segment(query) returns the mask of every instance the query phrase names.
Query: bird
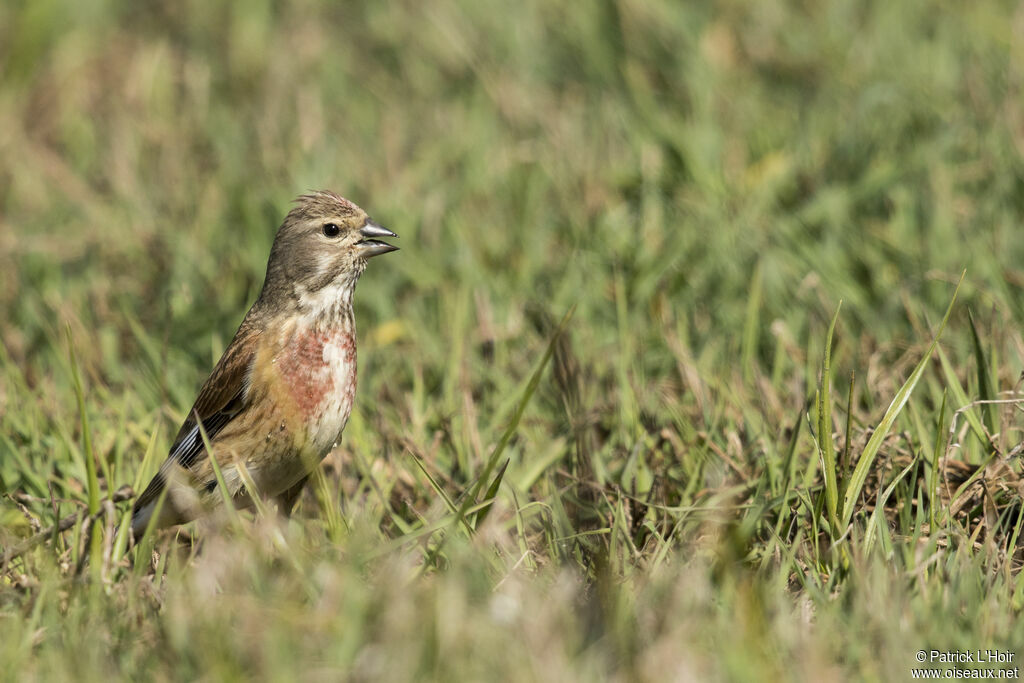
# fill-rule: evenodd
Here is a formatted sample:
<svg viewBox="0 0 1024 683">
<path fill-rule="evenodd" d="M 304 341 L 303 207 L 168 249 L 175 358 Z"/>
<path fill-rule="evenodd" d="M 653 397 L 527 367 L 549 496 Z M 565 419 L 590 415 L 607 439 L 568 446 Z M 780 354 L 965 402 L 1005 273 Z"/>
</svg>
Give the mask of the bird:
<svg viewBox="0 0 1024 683">
<path fill-rule="evenodd" d="M 165 462 L 133 505 L 130 531 L 137 540 L 150 525 L 159 529 L 190 522 L 219 507 L 227 495 L 239 510 L 254 505 L 253 496 L 276 501 L 279 512 L 288 516 L 309 476 L 339 441 L 351 413 L 357 384 L 356 332 L 352 300 L 356 285 L 370 258 L 395 251 L 399 248 L 380 239 L 398 235 L 373 221 L 362 208 L 332 191 L 322 190 L 298 196 L 277 232 L 270 251 L 263 287 L 192 405 L 172 444 Z M 220 470 L 226 491 L 219 490 L 214 463 Z"/>
</svg>

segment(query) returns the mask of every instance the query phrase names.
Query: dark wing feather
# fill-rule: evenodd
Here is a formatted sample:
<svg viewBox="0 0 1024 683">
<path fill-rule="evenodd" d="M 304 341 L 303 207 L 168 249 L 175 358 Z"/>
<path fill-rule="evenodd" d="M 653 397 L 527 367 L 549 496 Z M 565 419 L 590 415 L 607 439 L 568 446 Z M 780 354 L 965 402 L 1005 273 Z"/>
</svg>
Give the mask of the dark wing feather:
<svg viewBox="0 0 1024 683">
<path fill-rule="evenodd" d="M 248 323 L 247 317 L 212 373 L 203 386 L 198 397 L 180 429 L 170 450 L 167 460 L 145 490 L 136 500 L 133 510 L 137 511 L 158 498 L 166 485 L 165 470 L 176 465 L 191 470 L 208 456 L 200 431 L 197 427 L 197 416 L 209 441 L 213 442 L 217 434 L 247 407 L 246 383 L 257 346 L 257 334 Z"/>
<path fill-rule="evenodd" d="M 195 413 L 194 408 L 192 415 L 183 426 L 182 434 L 171 448 L 168 461 L 176 461 L 182 468 L 189 469 L 208 454 L 200 431 L 196 426 Z M 244 388 L 239 390 L 233 398 L 218 411 L 207 417 L 201 419 L 202 429 L 208 440 L 212 441 L 215 437 L 242 409 L 244 400 Z"/>
</svg>

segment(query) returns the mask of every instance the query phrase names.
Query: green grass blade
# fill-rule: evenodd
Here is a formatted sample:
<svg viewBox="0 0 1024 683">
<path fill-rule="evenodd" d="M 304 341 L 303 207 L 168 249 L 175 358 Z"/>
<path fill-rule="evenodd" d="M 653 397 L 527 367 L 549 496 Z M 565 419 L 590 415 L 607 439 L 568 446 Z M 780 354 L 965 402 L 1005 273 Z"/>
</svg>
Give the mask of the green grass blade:
<svg viewBox="0 0 1024 683">
<path fill-rule="evenodd" d="M 877 501 L 866 528 L 863 547 L 865 553 L 870 552 L 875 538 L 877 525 L 886 524 L 880 516 L 884 511 L 884 506 L 888 501 L 896 487 L 917 464 L 917 459 L 913 458 L 909 464 L 902 470 L 884 490 L 879 497 Z"/>
<path fill-rule="evenodd" d="M 963 271 L 938 330 L 934 338 L 923 357 L 915 367 L 910 376 L 896 394 L 879 424 L 875 429 L 859 459 L 851 477 L 850 485 L 844 498 L 841 525 L 844 529 L 851 521 L 856 504 L 873 463 L 883 442 L 912 393 L 915 386 L 922 376 L 927 365 L 949 320 L 966 272 Z"/>
<path fill-rule="evenodd" d="M 195 413 L 195 418 L 198 429 L 208 456 L 210 460 L 211 465 L 228 519 L 234 524 L 238 522 L 238 514 L 233 501 L 232 495 L 226 484 L 222 471 L 215 457 L 213 448 L 199 415 Z"/>
<path fill-rule="evenodd" d="M 990 379 L 989 369 L 984 350 L 981 343 L 971 311 L 968 308 L 968 319 L 974 353 L 976 359 L 979 399 L 985 401 L 993 401 L 996 397 Z M 996 406 L 990 403 L 980 405 L 985 425 L 987 427 L 989 440 L 993 439 L 997 433 L 996 412 Z M 996 445 L 990 442 L 990 448 Z"/>
<path fill-rule="evenodd" d="M 741 364 L 744 382 L 749 386 L 753 380 L 759 328 L 759 317 L 762 304 L 762 265 L 758 262 L 751 280 L 744 325 L 741 350 Z"/>
<path fill-rule="evenodd" d="M 137 470 L 135 479 L 133 484 L 133 488 L 137 495 L 146 481 L 146 477 L 152 476 L 153 465 L 157 456 L 156 445 L 160 430 L 160 422 L 158 418 L 153 428 L 141 464 Z"/>
<path fill-rule="evenodd" d="M 846 490 L 849 478 L 849 458 L 851 445 L 853 436 L 852 433 L 853 409 L 856 377 L 855 373 L 851 372 L 846 412 L 847 412 L 846 418 L 844 446 L 839 465 L 839 498 L 842 498 Z"/>
<path fill-rule="evenodd" d="M 496 465 L 516 430 L 527 407 L 553 354 L 558 337 L 563 333 L 576 307 L 572 307 L 565 315 L 550 339 L 544 355 L 532 375 L 522 394 L 510 421 L 494 451 L 491 455 L 483 472 L 474 486 L 470 494 L 463 503 L 463 507 L 473 504 L 480 489 L 485 481 L 489 479 Z"/>
<path fill-rule="evenodd" d="M 102 525 L 98 517 L 100 506 L 100 488 L 96 463 L 92 444 L 91 429 L 84 398 L 84 391 L 79 367 L 73 344 L 70 325 L 66 324 L 65 329 L 74 388 L 82 433 L 83 453 L 86 468 L 88 504 L 88 510 L 93 519 L 89 528 L 87 556 L 88 555 L 93 573 L 98 577 L 103 568 L 101 560 L 103 548 Z"/>
<path fill-rule="evenodd" d="M 935 534 L 937 500 L 938 496 L 938 483 L 939 463 L 946 441 L 943 437 L 945 428 L 944 423 L 944 417 L 947 406 L 947 393 L 944 389 L 940 409 L 936 421 L 935 443 L 931 461 L 931 471 L 929 475 L 929 517 L 930 533 Z"/>
<path fill-rule="evenodd" d="M 964 407 L 971 403 L 959 380 L 952 364 L 942 348 L 936 348 L 936 354 L 940 361 L 947 389 L 949 390 L 954 406 Z M 989 443 L 987 435 L 981 419 L 976 411 L 977 406 L 972 406 L 961 413 L 967 421 L 973 432 L 981 443 L 988 447 Z"/>
<path fill-rule="evenodd" d="M 818 432 L 817 443 L 825 480 L 825 491 L 827 512 L 833 539 L 841 535 L 837 521 L 837 511 L 839 498 L 836 471 L 836 456 L 832 431 L 831 400 L 831 352 L 835 327 L 842 305 L 841 299 L 831 320 L 826 337 L 820 387 L 818 394 Z"/>
<path fill-rule="evenodd" d="M 422 473 L 427 479 L 434 492 L 442 499 L 449 511 L 453 513 L 457 511 L 457 507 L 450 497 L 426 468 L 424 464 L 417 455 L 410 453 L 413 460 Z"/>
<path fill-rule="evenodd" d="M 470 507 L 476 504 L 476 499 L 484 482 L 489 480 L 497 462 L 500 458 L 516 430 L 530 400 L 534 394 L 542 376 L 553 354 L 557 340 L 564 331 L 575 310 L 575 305 L 567 312 L 550 338 L 545 352 L 530 378 L 520 397 L 519 401 L 508 425 L 493 452 L 489 458 L 483 471 L 460 505 L 455 517 L 458 522 L 463 523 Z M 434 551 L 433 555 L 440 551 L 443 540 Z"/>
<path fill-rule="evenodd" d="M 73 344 L 70 325 L 66 325 L 65 329 L 74 388 L 81 425 L 83 445 L 83 453 L 86 467 L 88 504 L 89 513 L 94 515 L 99 512 L 100 500 L 100 494 L 97 470 L 93 450 L 90 426 L 85 404 L 83 385 L 81 379 L 80 372 Z"/>
<path fill-rule="evenodd" d="M 141 537 L 135 539 L 136 543 L 134 547 L 134 566 L 133 573 L 137 578 L 142 575 L 145 568 L 150 565 L 152 553 L 155 545 L 155 538 L 158 531 L 158 521 L 169 496 L 168 490 L 165 486 L 155 502 L 153 511 Z"/>
<path fill-rule="evenodd" d="M 475 519 L 474 528 L 478 529 L 482 525 L 493 506 L 493 503 L 509 463 L 507 458 L 500 468 L 493 481 L 486 492 L 483 501 L 487 504 L 477 514 Z"/>
</svg>

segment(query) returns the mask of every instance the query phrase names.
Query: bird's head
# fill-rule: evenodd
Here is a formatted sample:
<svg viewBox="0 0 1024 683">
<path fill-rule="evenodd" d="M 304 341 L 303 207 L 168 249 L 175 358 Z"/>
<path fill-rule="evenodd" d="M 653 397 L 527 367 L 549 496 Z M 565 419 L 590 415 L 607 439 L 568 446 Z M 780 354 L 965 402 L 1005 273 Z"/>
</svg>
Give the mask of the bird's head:
<svg viewBox="0 0 1024 683">
<path fill-rule="evenodd" d="M 316 295 L 329 287 L 349 296 L 359 276 L 365 268 L 369 258 L 397 250 L 399 248 L 378 239 L 384 237 L 398 237 L 395 233 L 375 223 L 360 207 L 332 192 L 320 191 L 300 196 L 280 227 L 271 250 L 263 295 L 273 291 Z"/>
</svg>

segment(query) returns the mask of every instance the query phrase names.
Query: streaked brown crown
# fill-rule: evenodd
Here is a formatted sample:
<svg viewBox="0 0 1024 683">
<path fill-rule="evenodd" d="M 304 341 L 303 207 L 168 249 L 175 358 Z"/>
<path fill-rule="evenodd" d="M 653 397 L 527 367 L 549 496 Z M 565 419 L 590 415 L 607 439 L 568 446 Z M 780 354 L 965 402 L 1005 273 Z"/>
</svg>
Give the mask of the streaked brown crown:
<svg viewBox="0 0 1024 683">
<path fill-rule="evenodd" d="M 353 218 L 361 222 L 366 221 L 367 215 L 362 209 L 352 202 L 330 191 L 322 190 L 298 196 L 294 201 L 295 205 L 287 215 L 278 236 L 287 226 L 310 220 L 315 220 L 326 217 L 343 218 Z"/>
</svg>

